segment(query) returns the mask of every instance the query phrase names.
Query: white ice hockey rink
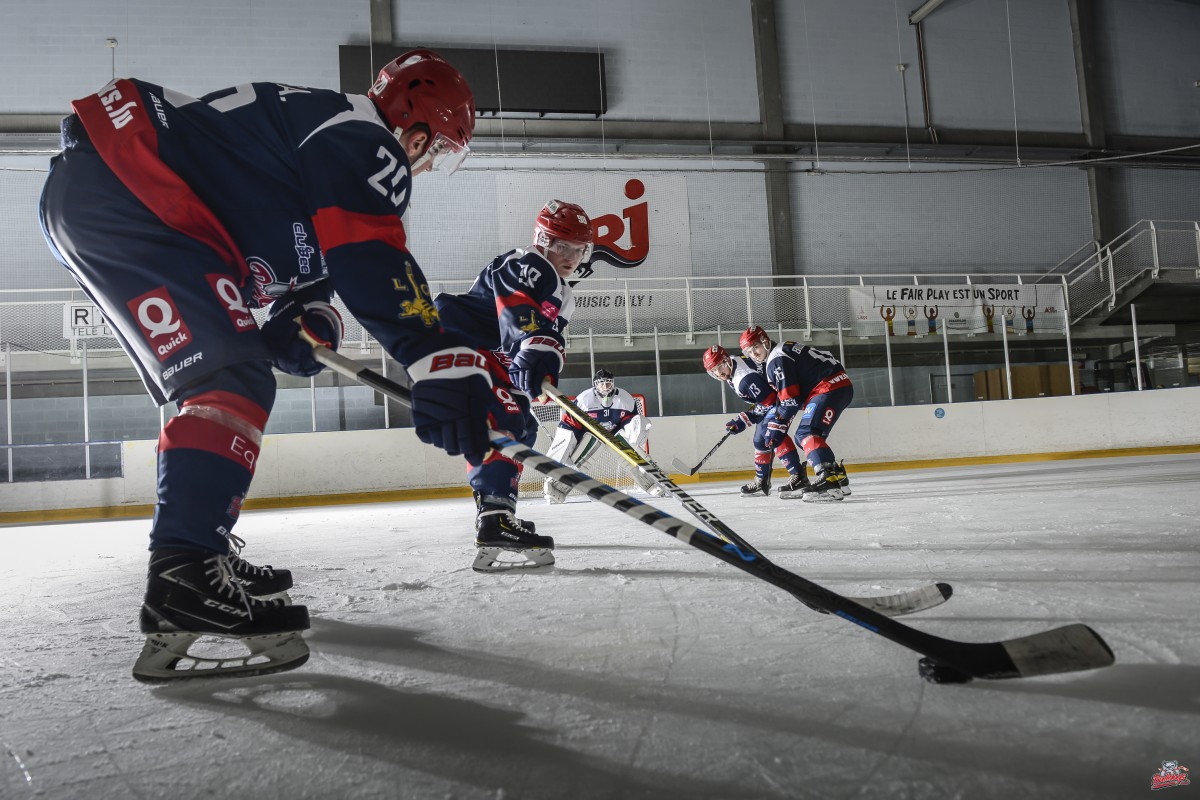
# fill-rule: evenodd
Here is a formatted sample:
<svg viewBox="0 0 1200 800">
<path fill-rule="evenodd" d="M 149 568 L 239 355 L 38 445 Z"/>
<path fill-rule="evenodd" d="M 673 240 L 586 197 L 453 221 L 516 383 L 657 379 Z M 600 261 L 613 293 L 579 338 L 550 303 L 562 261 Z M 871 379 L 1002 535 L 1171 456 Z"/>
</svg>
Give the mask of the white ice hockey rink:
<svg viewBox="0 0 1200 800">
<path fill-rule="evenodd" d="M 732 483 L 684 487 L 781 566 L 844 594 L 879 594 L 946 580 L 956 589 L 949 603 L 902 620 L 923 631 L 966 641 L 1002 640 L 1074 622 L 1089 624 L 1112 645 L 1117 664 L 1099 671 L 942 687 L 918 679 L 917 654 L 836 617 L 817 615 L 784 592 L 586 498 L 555 507 L 526 503 L 521 514 L 557 539 L 556 567 L 517 574 L 473 573 L 473 503 L 464 499 L 246 512 L 239 526 L 249 560 L 292 568 L 298 583 L 291 596 L 312 610 L 311 660 L 297 671 L 256 678 L 195 680 L 157 689 L 136 683 L 129 672 L 144 639 L 135 628 L 146 562 L 146 520 L 4 527 L 0 588 L 0 798 L 25 798 L 433 798 L 478 799 L 695 798 L 1129 798 L 1145 796 L 1162 761 L 1176 759 L 1200 782 L 1200 455 L 1155 456 L 852 474 L 854 495 L 838 505 L 739 497 Z M 1182 800 L 1200 791 L 1196 785 L 1171 790 Z M 683 517 L 680 504 L 664 499 L 659 506 Z"/>
</svg>

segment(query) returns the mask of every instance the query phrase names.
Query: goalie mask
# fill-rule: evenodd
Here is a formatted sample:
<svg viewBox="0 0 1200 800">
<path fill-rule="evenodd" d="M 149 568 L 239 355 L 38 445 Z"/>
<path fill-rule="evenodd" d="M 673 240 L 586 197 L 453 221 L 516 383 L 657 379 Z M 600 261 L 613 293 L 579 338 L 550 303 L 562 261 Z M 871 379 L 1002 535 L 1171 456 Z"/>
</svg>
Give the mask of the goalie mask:
<svg viewBox="0 0 1200 800">
<path fill-rule="evenodd" d="M 562 278 L 566 279 L 578 272 L 577 278 L 586 277 L 591 271 L 589 264 L 593 249 L 594 231 L 590 219 L 580 205 L 551 199 L 540 211 L 535 222 L 534 244 L 541 248 Z"/>
<path fill-rule="evenodd" d="M 597 395 L 608 404 L 616 394 L 615 379 L 612 373 L 604 369 L 598 369 L 593 378 L 593 387 Z"/>
<path fill-rule="evenodd" d="M 410 165 L 414 174 L 426 168 L 453 173 L 469 153 L 468 144 L 472 137 L 475 124 L 475 105 L 472 91 L 459 71 L 434 52 L 427 50 L 413 50 L 402 55 L 382 68 L 376 81 L 366 95 L 371 98 L 398 140 L 405 132 L 419 125 L 427 129 L 430 138 L 426 151 Z"/>
<path fill-rule="evenodd" d="M 721 345 L 713 345 L 704 352 L 703 359 L 703 365 L 710 377 L 722 381 L 727 381 L 732 377 L 734 370 L 732 360 L 727 351 Z"/>
<path fill-rule="evenodd" d="M 762 364 L 766 359 L 773 345 L 771 339 L 762 327 L 757 325 L 749 328 L 741 335 L 739 342 L 743 355 L 749 358 L 757 364 Z"/>
</svg>

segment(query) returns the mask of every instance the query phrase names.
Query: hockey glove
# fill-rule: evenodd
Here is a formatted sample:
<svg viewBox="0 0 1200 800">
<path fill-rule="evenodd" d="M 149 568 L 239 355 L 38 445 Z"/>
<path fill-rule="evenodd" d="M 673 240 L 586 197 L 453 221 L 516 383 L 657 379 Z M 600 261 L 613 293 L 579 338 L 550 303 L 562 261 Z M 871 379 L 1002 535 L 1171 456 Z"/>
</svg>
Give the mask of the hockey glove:
<svg viewBox="0 0 1200 800">
<path fill-rule="evenodd" d="M 541 333 L 523 340 L 508 369 L 510 379 L 515 387 L 535 398 L 541 395 L 543 382 L 548 379 L 556 385 L 565 360 L 563 342 L 562 338 L 556 333 Z"/>
<path fill-rule="evenodd" d="M 329 304 L 318 300 L 301 304 L 295 300 L 279 301 L 282 306 L 272 309 L 271 315 L 261 328 L 261 333 L 272 355 L 272 363 L 280 370 L 288 374 L 303 377 L 310 377 L 319 373 L 325 367 L 314 358 L 311 344 L 301 337 L 302 332 L 330 350 L 336 350 L 343 334 L 342 320 L 337 310 Z"/>
<path fill-rule="evenodd" d="M 766 450 L 773 450 L 782 443 L 787 436 L 788 430 L 788 424 L 773 420 L 766 425 L 766 432 L 763 439 Z"/>
<path fill-rule="evenodd" d="M 729 434 L 734 435 L 738 434 L 746 429 L 748 422 L 748 416 L 743 412 L 727 422 L 725 427 Z"/>
<path fill-rule="evenodd" d="M 505 432 L 519 441 L 527 437 L 533 418 L 529 411 L 529 398 L 509 385 L 500 366 L 483 353 L 464 347 L 454 347 L 429 354 L 407 368 L 414 381 L 412 388 L 412 415 L 416 434 L 420 440 L 445 450 L 450 455 L 462 454 L 473 467 L 481 464 L 490 449 L 489 428 Z"/>
</svg>

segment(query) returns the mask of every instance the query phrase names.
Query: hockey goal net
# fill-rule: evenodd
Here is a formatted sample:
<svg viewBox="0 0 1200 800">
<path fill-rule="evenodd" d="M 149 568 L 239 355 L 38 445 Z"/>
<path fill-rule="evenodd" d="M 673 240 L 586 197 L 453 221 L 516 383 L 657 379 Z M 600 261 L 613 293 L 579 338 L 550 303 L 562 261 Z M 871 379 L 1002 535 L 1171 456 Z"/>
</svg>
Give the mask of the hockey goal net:
<svg viewBox="0 0 1200 800">
<path fill-rule="evenodd" d="M 612 449 L 600 442 L 595 442 L 597 449 L 580 470 L 613 487 L 626 491 L 636 487 L 629 471 L 633 468 Z M 563 413 L 561 407 L 551 401 L 543 404 L 533 403 L 532 411 L 538 422 L 538 435 L 533 448 L 543 455 L 547 452 L 558 428 Z M 542 497 L 544 477 L 532 469 L 527 469 L 522 472 L 519 488 L 519 497 L 524 498 Z M 632 394 L 639 415 L 646 416 L 646 398 L 640 394 Z M 648 456 L 650 452 L 650 440 L 648 434 L 640 449 Z M 589 434 L 585 434 L 586 439 L 595 439 Z"/>
</svg>

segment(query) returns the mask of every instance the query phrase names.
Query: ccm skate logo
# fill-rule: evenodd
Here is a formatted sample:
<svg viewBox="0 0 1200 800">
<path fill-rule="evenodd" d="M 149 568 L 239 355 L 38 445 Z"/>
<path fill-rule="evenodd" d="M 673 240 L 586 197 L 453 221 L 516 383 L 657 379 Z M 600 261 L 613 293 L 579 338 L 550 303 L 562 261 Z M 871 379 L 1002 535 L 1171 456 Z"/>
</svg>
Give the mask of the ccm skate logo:
<svg viewBox="0 0 1200 800">
<path fill-rule="evenodd" d="M 249 617 L 249 612 L 245 609 L 228 605 L 215 600 L 205 598 L 204 605 L 210 608 L 214 608 L 225 613 L 235 615 L 239 617 Z"/>
<path fill-rule="evenodd" d="M 126 303 L 137 321 L 145 338 L 160 361 L 164 361 L 176 351 L 184 348 L 191 344 L 192 336 L 169 292 L 164 285 Z"/>
<path fill-rule="evenodd" d="M 487 365 L 485 360 L 480 354 L 461 352 L 459 353 L 446 353 L 437 355 L 432 359 L 429 369 L 431 373 L 457 367 L 475 367 L 482 370 L 487 370 Z"/>
<path fill-rule="evenodd" d="M 133 120 L 133 111 L 137 106 L 136 99 L 128 101 L 121 105 L 117 105 L 123 98 L 122 92 L 114 88 L 109 91 L 102 90 L 98 96 L 115 129 L 122 128 Z"/>
</svg>

